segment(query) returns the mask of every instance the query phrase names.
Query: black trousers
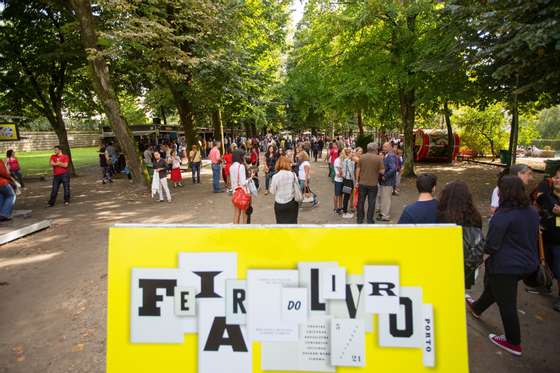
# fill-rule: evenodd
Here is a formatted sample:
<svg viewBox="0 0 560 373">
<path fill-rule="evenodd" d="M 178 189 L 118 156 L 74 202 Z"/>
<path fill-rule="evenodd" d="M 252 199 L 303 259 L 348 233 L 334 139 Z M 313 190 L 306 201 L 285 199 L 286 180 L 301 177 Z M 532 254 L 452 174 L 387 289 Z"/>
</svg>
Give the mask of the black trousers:
<svg viewBox="0 0 560 373">
<path fill-rule="evenodd" d="M 367 224 L 374 224 L 374 220 L 375 204 L 378 191 L 378 186 L 368 186 L 359 184 L 359 193 L 357 207 L 357 224 L 363 224 L 364 220 L 365 206 L 365 202 L 366 196 L 368 201 L 367 216 Z"/>
<path fill-rule="evenodd" d="M 517 310 L 517 288 L 518 282 L 524 276 L 512 274 L 488 274 L 486 278 L 484 290 L 481 296 L 473 305 L 473 310 L 479 315 L 481 314 L 494 303 L 497 303 L 501 316 L 506 338 L 509 343 L 516 345 L 521 344 L 520 327 Z"/>
<path fill-rule="evenodd" d="M 69 175 L 70 174 L 66 173 L 61 175 L 57 175 L 53 177 L 53 181 L 50 199 L 48 203 L 50 205 L 54 205 L 56 201 L 59 188 L 61 183 L 63 184 L 64 196 L 64 202 L 70 202 L 70 180 Z"/>
<path fill-rule="evenodd" d="M 348 207 L 350 196 L 353 191 L 352 189 L 351 193 L 343 193 L 343 212 L 346 213 L 348 212 Z M 344 179 L 343 182 L 343 186 L 347 186 L 348 187 L 353 188 L 354 183 L 353 182 L 351 179 Z"/>
<path fill-rule="evenodd" d="M 275 202 L 274 207 L 275 215 L 277 224 L 297 224 L 297 221 L 299 209 L 299 204 L 294 200 L 285 204 L 282 204 Z"/>
</svg>

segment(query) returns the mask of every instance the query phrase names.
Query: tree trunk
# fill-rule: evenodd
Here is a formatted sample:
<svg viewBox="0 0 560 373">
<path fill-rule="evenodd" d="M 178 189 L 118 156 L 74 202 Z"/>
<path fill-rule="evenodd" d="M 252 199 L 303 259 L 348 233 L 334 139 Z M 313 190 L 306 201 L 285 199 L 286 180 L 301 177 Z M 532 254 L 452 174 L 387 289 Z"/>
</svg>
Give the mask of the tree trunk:
<svg viewBox="0 0 560 373">
<path fill-rule="evenodd" d="M 360 109 L 357 113 L 357 124 L 360 137 L 364 135 L 364 128 L 362 112 Z"/>
<path fill-rule="evenodd" d="M 448 143 L 448 162 L 451 163 L 453 162 L 453 156 L 455 144 L 455 138 L 453 134 L 452 125 L 450 117 L 450 111 L 448 107 L 448 103 L 446 100 L 444 103 L 444 114 L 447 131 Z"/>
<path fill-rule="evenodd" d="M 225 153 L 224 134 L 222 118 L 220 109 L 215 109 L 212 113 L 212 118 L 214 137 L 215 140 L 220 141 L 222 154 L 226 154 Z"/>
<path fill-rule="evenodd" d="M 415 100 L 415 89 L 409 89 L 399 88 L 400 108 L 400 112 L 404 135 L 404 163 L 402 173 L 402 177 L 415 177 L 414 164 L 414 134 L 415 112 L 414 100 Z"/>
<path fill-rule="evenodd" d="M 510 158 L 508 163 L 508 167 L 516 163 L 516 152 L 518 140 L 518 132 L 519 126 L 518 113 L 517 96 L 514 96 L 514 101 L 512 107 L 512 112 L 511 127 L 509 145 Z"/>
<path fill-rule="evenodd" d="M 168 84 L 176 105 L 179 115 L 180 120 L 183 130 L 185 134 L 185 138 L 187 145 L 187 149 L 191 149 L 193 144 L 197 144 L 196 139 L 194 128 L 194 112 L 192 103 L 173 82 L 169 81 Z"/>
<path fill-rule="evenodd" d="M 91 7 L 90 0 L 66 0 L 69 1 L 79 21 L 82 45 L 88 55 L 89 69 L 89 73 L 93 87 L 102 105 L 117 140 L 126 158 L 128 167 L 132 175 L 132 179 L 135 184 L 140 184 L 144 182 L 146 186 L 150 185 L 150 179 L 139 152 L 137 144 L 127 123 L 122 114 L 112 83 L 110 79 L 108 67 L 102 55 L 97 49 L 98 43 L 95 22 Z"/>
</svg>

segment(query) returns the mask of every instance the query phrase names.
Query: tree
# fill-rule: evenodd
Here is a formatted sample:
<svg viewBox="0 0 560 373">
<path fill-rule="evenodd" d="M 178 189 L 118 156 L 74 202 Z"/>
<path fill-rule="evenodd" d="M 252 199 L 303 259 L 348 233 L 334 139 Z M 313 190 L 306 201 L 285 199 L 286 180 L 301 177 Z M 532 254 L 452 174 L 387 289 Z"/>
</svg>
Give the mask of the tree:
<svg viewBox="0 0 560 373">
<path fill-rule="evenodd" d="M 484 110 L 468 107 L 463 107 L 457 112 L 455 121 L 461 132 L 462 144 L 475 151 L 480 154 L 491 154 L 493 161 L 499 154 L 499 150 L 506 148 L 508 141 L 508 131 L 506 119 L 506 112 L 503 106 L 499 104 L 495 104 L 488 107 Z"/>
<path fill-rule="evenodd" d="M 59 144 L 70 159 L 69 168 L 71 173 L 75 175 L 63 112 L 66 107 L 65 103 L 73 93 L 68 86 L 79 82 L 79 71 L 85 64 L 85 57 L 80 47 L 79 40 L 71 31 L 72 17 L 69 11 L 55 1 L 31 0 L 27 1 L 9 0 L 1 0 L 0 8 L 0 90 L 4 92 L 0 98 L 0 108 L 6 113 L 28 116 L 34 118 L 41 116 L 47 119 L 57 136 Z"/>
<path fill-rule="evenodd" d="M 73 11 L 80 25 L 80 33 L 82 45 L 88 56 L 90 78 L 97 96 L 111 125 L 112 129 L 127 160 L 128 166 L 132 174 L 133 183 L 140 184 L 144 181 L 146 185 L 149 185 L 149 176 L 143 164 L 136 142 L 128 125 L 122 114 L 119 102 L 111 81 L 108 67 L 98 41 L 95 20 L 89 0 L 66 0 Z"/>
</svg>

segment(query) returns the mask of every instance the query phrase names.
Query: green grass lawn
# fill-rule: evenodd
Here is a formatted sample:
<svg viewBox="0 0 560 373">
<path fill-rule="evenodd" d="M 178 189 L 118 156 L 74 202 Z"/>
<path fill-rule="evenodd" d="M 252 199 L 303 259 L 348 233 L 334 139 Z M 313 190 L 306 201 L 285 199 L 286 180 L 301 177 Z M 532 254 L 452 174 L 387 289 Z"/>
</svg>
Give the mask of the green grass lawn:
<svg viewBox="0 0 560 373">
<path fill-rule="evenodd" d="M 40 175 L 49 174 L 52 172 L 52 168 L 49 164 L 49 159 L 52 154 L 55 154 L 51 151 L 32 151 L 30 152 L 17 152 L 16 155 L 19 161 L 24 177 L 27 175 Z M 98 154 L 98 147 L 91 147 L 87 148 L 75 148 L 71 149 L 73 162 L 76 168 L 80 168 L 97 165 L 99 161 Z"/>
</svg>

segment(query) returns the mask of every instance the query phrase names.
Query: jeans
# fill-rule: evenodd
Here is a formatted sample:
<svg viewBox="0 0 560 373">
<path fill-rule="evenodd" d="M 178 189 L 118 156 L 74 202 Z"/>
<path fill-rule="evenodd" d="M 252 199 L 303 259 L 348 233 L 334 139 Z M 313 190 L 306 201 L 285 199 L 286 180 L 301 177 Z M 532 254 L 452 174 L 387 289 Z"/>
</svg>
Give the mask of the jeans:
<svg viewBox="0 0 560 373">
<path fill-rule="evenodd" d="M 70 179 L 68 173 L 65 173 L 61 175 L 56 175 L 53 177 L 53 181 L 50 199 L 48 203 L 52 206 L 56 201 L 59 188 L 61 183 L 63 184 L 64 194 L 64 202 L 69 204 L 70 200 Z"/>
<path fill-rule="evenodd" d="M 191 164 L 192 174 L 192 179 L 193 183 L 200 183 L 200 174 L 201 162 L 194 162 Z"/>
<path fill-rule="evenodd" d="M 12 214 L 13 208 L 15 204 L 16 198 L 16 194 L 10 185 L 0 186 L 0 217 L 5 218 L 10 218 Z"/>
<path fill-rule="evenodd" d="M 313 197 L 313 206 L 314 206 L 318 203 L 317 199 L 317 195 L 309 189 L 309 185 L 308 188 L 308 192 L 312 193 Z M 301 192 L 305 194 L 305 181 L 303 180 L 299 180 L 300 189 L 303 191 Z"/>
<path fill-rule="evenodd" d="M 364 220 L 365 201 L 366 197 L 368 201 L 367 216 L 367 224 L 374 224 L 374 216 L 376 199 L 378 191 L 378 186 L 369 186 L 359 184 L 359 193 L 357 205 L 357 224 L 363 224 Z"/>
<path fill-rule="evenodd" d="M 23 188 L 24 186 L 23 178 L 21 173 L 18 169 L 18 171 L 11 172 L 11 176 L 18 181 L 21 187 Z"/>
<path fill-rule="evenodd" d="M 269 188 L 271 180 L 275 173 L 275 171 L 269 171 L 265 176 L 265 190 L 269 191 Z"/>
<path fill-rule="evenodd" d="M 277 224 L 297 224 L 298 213 L 299 207 L 298 203 L 294 200 L 293 200 L 285 204 L 282 204 L 275 202 L 274 206 L 274 210 Z"/>
<path fill-rule="evenodd" d="M 484 290 L 481 296 L 473 305 L 473 309 L 476 314 L 480 315 L 494 303 L 497 303 L 501 316 L 506 338 L 509 343 L 516 345 L 521 344 L 520 327 L 517 309 L 517 283 L 524 276 L 512 274 L 487 274 Z"/>
<path fill-rule="evenodd" d="M 212 164 L 212 180 L 213 192 L 218 192 L 220 189 L 220 180 L 221 168 L 220 164 Z"/>
</svg>

